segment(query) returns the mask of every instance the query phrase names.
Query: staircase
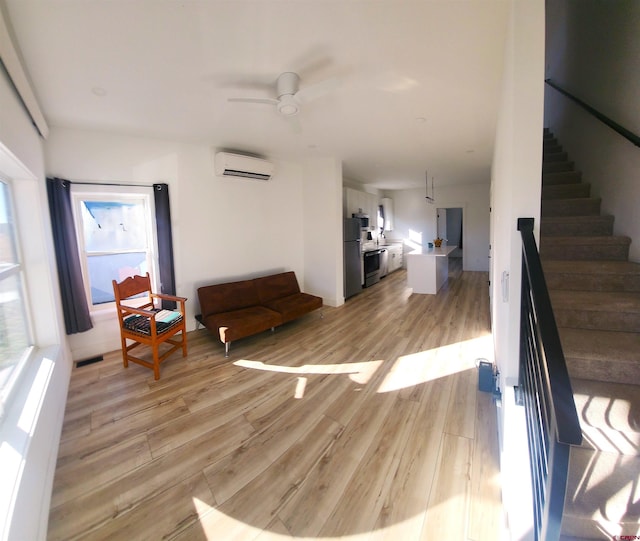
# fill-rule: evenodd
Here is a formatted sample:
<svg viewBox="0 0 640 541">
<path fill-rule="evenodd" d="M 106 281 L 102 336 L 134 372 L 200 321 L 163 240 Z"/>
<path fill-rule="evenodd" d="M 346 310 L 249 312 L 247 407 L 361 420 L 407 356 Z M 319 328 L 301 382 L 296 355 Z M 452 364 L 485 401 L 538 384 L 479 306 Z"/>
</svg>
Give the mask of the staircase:
<svg viewBox="0 0 640 541">
<path fill-rule="evenodd" d="M 600 214 L 601 199 L 591 197 L 589 184 L 582 182 L 581 175 L 552 134 L 545 130 L 543 161 L 540 254 L 558 328 L 569 371 L 583 434 L 583 445 L 572 449 L 562 526 L 563 540 L 592 539 L 610 540 L 621 535 L 640 536 L 640 265 L 627 261 L 631 238 L 613 235 L 614 217 Z"/>
</svg>

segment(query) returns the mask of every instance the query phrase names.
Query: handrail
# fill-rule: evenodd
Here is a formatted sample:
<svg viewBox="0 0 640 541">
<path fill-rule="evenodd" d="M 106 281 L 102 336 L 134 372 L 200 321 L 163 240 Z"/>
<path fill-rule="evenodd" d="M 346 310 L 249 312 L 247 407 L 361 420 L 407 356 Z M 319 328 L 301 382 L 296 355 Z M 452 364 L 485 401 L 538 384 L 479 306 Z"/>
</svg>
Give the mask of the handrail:
<svg viewBox="0 0 640 541">
<path fill-rule="evenodd" d="M 533 491 L 535 538 L 550 541 L 559 540 L 569 463 L 570 445 L 581 445 L 582 436 L 570 381 L 533 231 L 534 218 L 518 218 L 518 226 L 523 244 L 521 301 L 520 372 L 519 385 L 525 408 Z"/>
<path fill-rule="evenodd" d="M 545 79 L 545 81 L 548 85 L 575 102 L 588 112 L 615 131 L 624 137 L 635 145 L 640 147 L 640 137 L 611 119 L 569 92 L 550 79 Z"/>
</svg>

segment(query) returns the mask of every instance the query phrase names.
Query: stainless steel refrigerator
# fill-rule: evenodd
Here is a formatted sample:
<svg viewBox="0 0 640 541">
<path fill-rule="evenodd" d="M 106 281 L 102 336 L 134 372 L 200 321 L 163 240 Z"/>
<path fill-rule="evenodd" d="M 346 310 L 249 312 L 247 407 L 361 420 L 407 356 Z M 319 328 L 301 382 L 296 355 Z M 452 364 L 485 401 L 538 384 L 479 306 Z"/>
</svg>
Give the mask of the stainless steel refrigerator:
<svg viewBox="0 0 640 541">
<path fill-rule="evenodd" d="M 357 218 L 344 219 L 343 231 L 344 235 L 343 251 L 344 255 L 344 293 L 345 299 L 357 294 L 362 291 L 362 281 L 361 268 L 362 264 L 361 241 L 360 237 L 361 231 L 361 221 Z"/>
</svg>

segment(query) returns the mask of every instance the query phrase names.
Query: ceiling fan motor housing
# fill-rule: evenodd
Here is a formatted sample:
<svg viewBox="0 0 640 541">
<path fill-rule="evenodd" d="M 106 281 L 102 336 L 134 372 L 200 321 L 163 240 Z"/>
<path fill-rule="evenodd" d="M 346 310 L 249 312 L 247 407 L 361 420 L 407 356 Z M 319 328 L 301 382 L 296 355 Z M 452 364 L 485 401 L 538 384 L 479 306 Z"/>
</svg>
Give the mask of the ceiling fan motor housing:
<svg viewBox="0 0 640 541">
<path fill-rule="evenodd" d="M 280 75 L 277 80 L 276 85 L 277 95 L 279 99 L 286 95 L 290 95 L 292 96 L 298 91 L 300 78 L 299 78 L 298 74 L 291 72 L 285 72 Z"/>
<path fill-rule="evenodd" d="M 299 84 L 299 77 L 296 73 L 290 72 L 285 72 L 278 77 L 277 82 L 277 90 L 278 100 L 277 109 L 280 114 L 284 116 L 289 116 L 296 115 L 299 111 L 299 105 L 295 97 Z"/>
</svg>

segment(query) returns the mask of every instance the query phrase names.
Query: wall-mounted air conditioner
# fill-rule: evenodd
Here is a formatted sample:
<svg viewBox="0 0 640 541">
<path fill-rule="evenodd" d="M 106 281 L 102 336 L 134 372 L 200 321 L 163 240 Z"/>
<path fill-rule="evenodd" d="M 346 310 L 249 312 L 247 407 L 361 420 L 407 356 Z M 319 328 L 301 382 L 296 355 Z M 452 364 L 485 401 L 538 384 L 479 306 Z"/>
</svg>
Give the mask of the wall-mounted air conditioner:
<svg viewBox="0 0 640 541">
<path fill-rule="evenodd" d="M 266 160 L 244 155 L 225 152 L 217 152 L 214 157 L 214 162 L 215 174 L 218 176 L 237 177 L 267 181 L 271 178 L 274 172 L 275 168 L 274 164 Z"/>
</svg>

